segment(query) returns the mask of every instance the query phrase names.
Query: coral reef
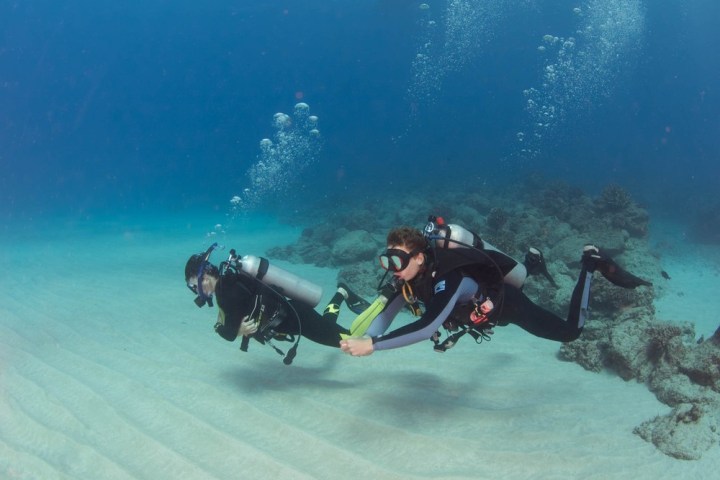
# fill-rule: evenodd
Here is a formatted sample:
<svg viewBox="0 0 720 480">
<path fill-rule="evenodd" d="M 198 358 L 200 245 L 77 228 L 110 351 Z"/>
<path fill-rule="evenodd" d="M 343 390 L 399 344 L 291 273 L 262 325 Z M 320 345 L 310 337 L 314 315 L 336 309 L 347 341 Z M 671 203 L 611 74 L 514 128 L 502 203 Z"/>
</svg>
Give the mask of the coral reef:
<svg viewBox="0 0 720 480">
<path fill-rule="evenodd" d="M 355 230 L 345 234 L 337 239 L 331 249 L 332 259 L 335 264 L 344 264 L 362 262 L 368 258 L 372 258 L 379 250 L 382 244 L 374 239 L 370 233 L 364 230 Z"/>
<path fill-rule="evenodd" d="M 634 432 L 644 439 L 656 445 L 658 449 L 673 457 L 684 460 L 698 460 L 704 452 L 717 445 L 720 428 L 720 423 L 716 413 L 720 405 L 720 403 L 710 407 L 697 404 L 681 404 L 673 408 L 670 414 L 656 417 L 635 428 Z"/>
<path fill-rule="evenodd" d="M 630 315 L 626 312 L 613 322 L 597 322 L 587 328 L 579 340 L 562 346 L 560 352 L 561 358 L 577 362 L 589 370 L 596 371 L 606 368 L 614 371 L 624 379 L 644 382 L 660 401 L 672 407 L 671 412 L 647 421 L 635 429 L 635 433 L 654 444 L 667 455 L 686 460 L 699 459 L 706 451 L 719 446 L 720 440 L 720 333 L 716 333 L 712 338 L 699 344 L 694 341 L 695 333 L 692 324 L 680 324 L 658 321 L 646 315 Z"/>
<path fill-rule="evenodd" d="M 332 213 L 328 215 L 323 223 L 305 228 L 297 242 L 292 245 L 273 247 L 266 252 L 268 256 L 293 262 L 313 264 L 323 267 L 340 267 L 365 261 L 378 253 L 384 245 L 384 225 L 391 222 L 387 219 L 382 219 L 372 213 L 374 207 L 369 207 L 350 210 L 347 215 Z"/>
<path fill-rule="evenodd" d="M 500 230 L 508 223 L 509 219 L 508 213 L 504 209 L 499 207 L 494 207 L 496 208 L 492 208 L 487 218 L 487 225 L 493 230 Z"/>
<path fill-rule="evenodd" d="M 600 196 L 595 203 L 596 211 L 606 215 L 609 226 L 615 229 L 624 229 L 638 236 L 643 237 L 647 235 L 649 226 L 649 216 L 646 211 L 637 205 L 633 200 L 629 193 L 618 185 L 610 185 L 605 188 Z"/>
<path fill-rule="evenodd" d="M 371 298 L 377 297 L 377 290 L 383 276 L 384 272 L 378 268 L 376 263 L 366 261 L 362 263 L 353 265 L 343 268 L 338 276 L 338 281 L 341 281 L 353 287 L 354 292 L 364 297 Z"/>
<path fill-rule="evenodd" d="M 628 192 L 618 185 L 612 184 L 605 187 L 597 201 L 598 208 L 609 212 L 622 212 L 628 209 L 633 203 L 632 198 Z"/>
</svg>

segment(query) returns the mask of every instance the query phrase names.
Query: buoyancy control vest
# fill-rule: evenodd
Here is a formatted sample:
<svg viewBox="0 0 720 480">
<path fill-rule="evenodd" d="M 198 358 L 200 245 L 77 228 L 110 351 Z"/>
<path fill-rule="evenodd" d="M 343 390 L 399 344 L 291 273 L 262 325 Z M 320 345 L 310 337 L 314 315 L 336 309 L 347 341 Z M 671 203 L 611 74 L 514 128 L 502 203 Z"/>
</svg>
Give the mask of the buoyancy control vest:
<svg viewBox="0 0 720 480">
<path fill-rule="evenodd" d="M 503 297 L 503 284 L 508 284 L 521 289 L 527 277 L 527 271 L 524 265 L 488 242 L 481 239 L 479 235 L 455 224 L 446 224 L 442 218 L 431 216 L 424 230 L 424 235 L 429 245 L 428 254 L 431 263 L 428 274 L 424 275 L 424 284 L 419 288 L 427 293 L 434 279 L 455 270 L 460 270 L 465 275 L 475 280 L 479 286 L 475 303 L 455 307 L 444 324 L 447 331 L 455 331 L 441 342 L 439 331 L 432 336 L 436 351 L 443 352 L 452 347 L 463 335 L 470 333 L 477 343 L 490 339 L 495 322 L 491 320 L 483 323 L 473 323 L 473 313 L 478 313 L 479 304 L 486 299 L 491 299 L 495 305 L 492 316 L 502 309 Z"/>
<path fill-rule="evenodd" d="M 313 307 L 318 304 L 322 293 L 322 288 L 289 272 L 270 264 L 268 260 L 260 257 L 248 256 L 239 257 L 233 248 L 228 259 L 220 264 L 220 273 L 223 281 L 235 282 L 248 292 L 246 316 L 258 322 L 258 329 L 251 337 L 263 344 L 268 344 L 278 353 L 284 357 L 283 362 L 287 365 L 291 364 L 295 356 L 302 332 L 302 323 L 299 315 L 288 298 L 300 301 Z M 288 317 L 295 317 L 298 327 L 297 337 L 275 329 Z M 286 355 L 273 344 L 274 340 L 295 342 Z M 240 349 L 245 352 L 249 346 L 249 337 L 243 336 Z"/>
<path fill-rule="evenodd" d="M 428 245 L 426 252 L 429 267 L 412 284 L 410 289 L 417 298 L 426 303 L 432 295 L 432 285 L 435 279 L 455 270 L 461 270 L 464 275 L 475 279 L 484 291 L 484 295 L 491 298 L 495 304 L 502 301 L 503 284 L 508 284 L 521 289 L 527 277 L 527 270 L 525 265 L 486 241 L 482 240 L 479 235 L 457 224 L 446 224 L 441 217 L 430 216 L 423 233 Z M 423 313 L 416 301 L 411 304 L 411 310 L 417 317 Z M 395 290 L 401 290 L 396 285 Z"/>
</svg>

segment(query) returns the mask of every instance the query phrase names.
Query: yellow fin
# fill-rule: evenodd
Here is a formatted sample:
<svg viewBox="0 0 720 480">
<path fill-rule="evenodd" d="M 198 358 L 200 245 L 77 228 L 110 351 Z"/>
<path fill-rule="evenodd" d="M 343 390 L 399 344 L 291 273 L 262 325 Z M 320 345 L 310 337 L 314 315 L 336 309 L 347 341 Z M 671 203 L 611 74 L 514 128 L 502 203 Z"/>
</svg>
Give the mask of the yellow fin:
<svg viewBox="0 0 720 480">
<path fill-rule="evenodd" d="M 387 302 L 387 298 L 383 296 L 380 296 L 364 311 L 353 321 L 350 327 L 350 336 L 363 336 L 372 322 L 380 313 L 384 308 Z"/>
</svg>

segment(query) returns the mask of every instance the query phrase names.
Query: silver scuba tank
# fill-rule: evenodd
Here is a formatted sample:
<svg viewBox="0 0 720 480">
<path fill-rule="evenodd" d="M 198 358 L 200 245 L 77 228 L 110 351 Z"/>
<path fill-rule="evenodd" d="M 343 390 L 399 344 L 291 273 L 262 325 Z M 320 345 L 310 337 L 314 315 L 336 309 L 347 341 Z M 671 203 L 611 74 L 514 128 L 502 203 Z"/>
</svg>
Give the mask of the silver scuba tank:
<svg viewBox="0 0 720 480">
<path fill-rule="evenodd" d="M 511 258 L 510 256 L 485 240 L 482 240 L 479 236 L 459 225 L 455 224 L 442 224 L 437 226 L 438 234 L 443 237 L 435 240 L 437 247 L 444 248 L 468 248 L 470 247 L 498 252 Z M 504 283 L 512 285 L 521 289 L 527 277 L 527 269 L 523 263 L 513 259 L 517 264 L 511 271 L 507 273 L 503 279 Z"/>
<path fill-rule="evenodd" d="M 267 259 L 250 255 L 246 255 L 241 258 L 239 262 L 240 269 L 247 274 L 274 288 L 287 297 L 303 302 L 313 307 L 319 303 L 322 295 L 322 287 L 271 264 Z"/>
<path fill-rule="evenodd" d="M 477 235 L 461 226 L 454 224 L 443 224 L 436 227 L 438 235 L 442 237 L 435 240 L 436 247 L 441 248 L 470 248 L 468 247 L 483 248 L 484 242 Z"/>
</svg>

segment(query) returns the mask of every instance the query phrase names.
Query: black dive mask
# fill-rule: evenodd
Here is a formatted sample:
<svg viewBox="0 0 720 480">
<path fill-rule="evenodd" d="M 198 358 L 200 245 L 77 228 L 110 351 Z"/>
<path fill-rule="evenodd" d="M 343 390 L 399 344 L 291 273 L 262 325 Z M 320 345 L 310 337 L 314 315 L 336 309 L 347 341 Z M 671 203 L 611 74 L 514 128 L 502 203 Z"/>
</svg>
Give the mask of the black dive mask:
<svg viewBox="0 0 720 480">
<path fill-rule="evenodd" d="M 422 251 L 419 249 L 414 249 L 409 253 L 400 249 L 388 248 L 386 252 L 379 257 L 381 267 L 386 270 L 395 272 L 399 272 L 405 269 L 410 264 L 410 259 Z"/>
</svg>

